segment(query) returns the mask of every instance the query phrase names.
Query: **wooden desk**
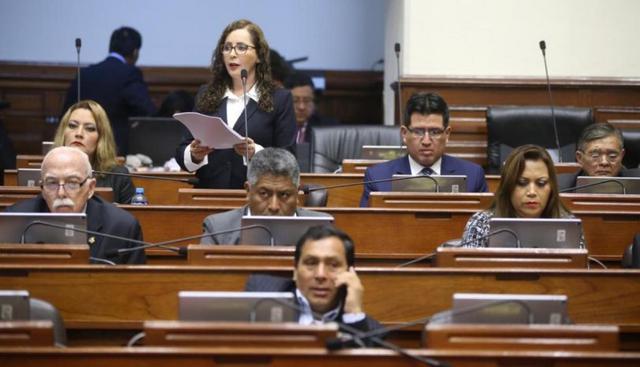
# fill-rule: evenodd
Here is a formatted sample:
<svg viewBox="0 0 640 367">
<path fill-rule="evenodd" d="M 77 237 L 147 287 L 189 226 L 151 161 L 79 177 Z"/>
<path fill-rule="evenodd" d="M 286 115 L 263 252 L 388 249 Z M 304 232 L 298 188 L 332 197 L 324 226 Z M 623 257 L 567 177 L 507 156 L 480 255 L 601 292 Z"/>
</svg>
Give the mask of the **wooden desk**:
<svg viewBox="0 0 640 367">
<path fill-rule="evenodd" d="M 134 347 L 47 348 L 0 348 L 0 356 L 4 367 L 32 367 L 45 365 L 57 367 L 82 367 L 89 365 L 108 367 L 128 367 L 139 366 L 172 367 L 179 365 L 206 367 L 233 366 L 258 367 L 300 367 L 415 367 L 423 364 L 388 350 L 378 349 L 354 349 L 335 352 L 330 352 L 323 348 L 292 348 L 277 350 L 266 350 L 249 347 L 241 348 L 191 347 L 174 348 L 158 347 Z M 610 352 L 591 352 L 499 351 L 432 350 L 408 349 L 409 353 L 419 356 L 433 358 L 447 362 L 451 367 L 483 366 L 487 367 L 526 366 L 602 367 L 606 366 L 635 367 L 640 363 L 640 353 Z"/>
<path fill-rule="evenodd" d="M 358 272 L 365 288 L 364 307 L 367 313 L 383 323 L 397 323 L 418 319 L 450 308 L 453 294 L 457 292 L 520 294 L 564 294 L 568 296 L 568 314 L 576 324 L 604 324 L 637 326 L 640 322 L 640 270 L 614 270 L 456 269 L 446 268 L 414 269 L 358 268 Z M 241 291 L 249 274 L 257 272 L 266 272 L 287 277 L 292 275 L 291 266 L 287 267 L 150 266 L 52 265 L 29 266 L 3 265 L 0 269 L 0 289 L 27 289 L 31 295 L 54 304 L 61 313 L 68 328 L 141 328 L 144 320 L 176 320 L 177 314 L 178 292 L 182 290 L 205 291 Z"/>
<path fill-rule="evenodd" d="M 433 252 L 438 245 L 451 239 L 460 238 L 470 216 L 478 210 L 472 209 L 398 209 L 375 208 L 313 208 L 334 215 L 336 226 L 349 233 L 357 245 L 359 252 L 375 254 L 401 253 L 422 254 Z M 573 213 L 583 221 L 584 232 L 590 256 L 609 261 L 619 261 L 624 251 L 636 233 L 640 231 L 640 212 L 634 211 L 621 212 L 600 210 L 577 210 Z M 225 207 L 201 206 L 121 206 L 138 218 L 142 226 L 145 239 L 150 242 L 157 242 L 195 235 L 202 232 L 202 221 L 208 215 L 229 210 Z"/>
<path fill-rule="evenodd" d="M 12 205 L 19 201 L 32 198 L 41 193 L 41 188 L 36 186 L 32 187 L 26 186 L 0 186 L 0 208 Z M 108 202 L 113 202 L 113 191 L 111 187 L 96 187 L 95 193 Z"/>
<path fill-rule="evenodd" d="M 317 184 L 327 187 L 344 184 L 354 184 L 354 186 L 339 188 L 328 189 L 328 207 L 358 207 L 363 190 L 362 184 L 364 173 L 350 174 L 345 173 L 339 174 L 301 173 L 301 184 Z"/>
</svg>

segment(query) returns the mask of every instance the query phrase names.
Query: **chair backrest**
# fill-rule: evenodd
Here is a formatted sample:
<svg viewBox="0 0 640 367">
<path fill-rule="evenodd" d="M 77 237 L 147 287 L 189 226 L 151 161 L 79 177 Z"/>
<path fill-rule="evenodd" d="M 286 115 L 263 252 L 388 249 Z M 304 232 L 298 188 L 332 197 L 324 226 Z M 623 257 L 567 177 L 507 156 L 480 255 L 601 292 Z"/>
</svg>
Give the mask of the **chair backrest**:
<svg viewBox="0 0 640 367">
<path fill-rule="evenodd" d="M 356 158 L 360 158 L 361 150 L 363 145 L 401 145 L 401 141 L 400 130 L 398 126 L 368 125 L 340 125 L 336 126 L 313 127 L 311 134 L 311 172 L 320 173 L 328 173 L 335 172 L 340 166 L 343 159 Z"/>
<path fill-rule="evenodd" d="M 163 117 L 131 117 L 129 120 L 130 127 L 129 134 L 129 150 L 130 154 L 136 154 L 140 153 L 148 156 L 152 159 L 154 166 L 161 166 L 175 155 L 176 147 L 179 145 L 187 131 L 186 127 L 176 119 Z"/>
<path fill-rule="evenodd" d="M 623 160 L 623 165 L 629 169 L 636 168 L 640 167 L 640 130 L 621 130 L 624 140 L 625 156 Z"/>
<path fill-rule="evenodd" d="M 494 173 L 499 172 L 501 165 L 512 150 L 517 147 L 526 144 L 535 144 L 550 149 L 557 149 L 555 138 L 551 109 L 547 106 L 503 106 L 499 107 L 487 107 L 487 133 L 488 145 L 487 149 L 488 171 Z M 592 110 L 588 108 L 556 107 L 554 111 L 557 123 L 558 137 L 560 145 L 560 152 L 563 162 L 575 162 L 576 143 L 583 129 L 588 125 L 594 122 Z"/>
<path fill-rule="evenodd" d="M 54 341 L 56 345 L 65 346 L 67 342 L 66 332 L 63 320 L 57 309 L 51 304 L 45 301 L 31 297 L 30 300 L 30 320 L 47 320 L 53 322 Z"/>
</svg>

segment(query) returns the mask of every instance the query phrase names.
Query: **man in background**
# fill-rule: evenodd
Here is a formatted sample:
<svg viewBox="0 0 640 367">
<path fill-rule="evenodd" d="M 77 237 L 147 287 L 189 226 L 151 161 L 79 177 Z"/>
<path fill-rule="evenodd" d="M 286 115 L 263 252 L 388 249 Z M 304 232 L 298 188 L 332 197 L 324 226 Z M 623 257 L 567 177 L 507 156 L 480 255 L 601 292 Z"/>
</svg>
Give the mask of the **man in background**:
<svg viewBox="0 0 640 367">
<path fill-rule="evenodd" d="M 128 151 L 129 117 L 136 116 L 150 116 L 155 113 L 156 108 L 149 95 L 148 88 L 144 81 L 141 70 L 135 66 L 138 59 L 142 43 L 141 33 L 130 27 L 122 27 L 112 32 L 109 48 L 109 55 L 101 62 L 82 69 L 80 73 L 80 98 L 77 94 L 77 78 L 73 81 L 68 89 L 62 113 L 80 99 L 89 99 L 95 100 L 105 109 L 111 123 L 119 155 L 126 155 Z"/>
</svg>

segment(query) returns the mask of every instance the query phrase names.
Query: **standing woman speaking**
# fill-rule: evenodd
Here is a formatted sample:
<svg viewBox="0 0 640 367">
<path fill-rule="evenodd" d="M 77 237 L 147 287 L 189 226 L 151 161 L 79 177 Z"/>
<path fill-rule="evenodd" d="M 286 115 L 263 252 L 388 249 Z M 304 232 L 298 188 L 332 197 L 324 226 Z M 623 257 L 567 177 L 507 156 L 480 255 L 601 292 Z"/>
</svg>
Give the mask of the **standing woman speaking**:
<svg viewBox="0 0 640 367">
<path fill-rule="evenodd" d="M 247 98 L 246 108 L 248 124 L 248 138 L 231 149 L 216 149 L 202 145 L 201 141 L 188 134 L 177 149 L 176 159 L 182 168 L 191 172 L 195 171 L 200 182 L 195 187 L 242 189 L 246 180 L 246 163 L 243 158 L 247 153 L 249 159 L 258 151 L 265 147 L 279 147 L 294 150 L 296 126 L 291 94 L 288 90 L 275 87 L 272 81 L 269 60 L 269 46 L 260 27 L 248 20 L 237 20 L 227 26 L 220 37 L 213 55 L 211 68 L 212 78 L 210 82 L 201 88 L 196 98 L 196 112 L 219 117 L 231 126 L 239 135 L 245 136 L 242 70 L 247 70 L 246 84 Z"/>
</svg>

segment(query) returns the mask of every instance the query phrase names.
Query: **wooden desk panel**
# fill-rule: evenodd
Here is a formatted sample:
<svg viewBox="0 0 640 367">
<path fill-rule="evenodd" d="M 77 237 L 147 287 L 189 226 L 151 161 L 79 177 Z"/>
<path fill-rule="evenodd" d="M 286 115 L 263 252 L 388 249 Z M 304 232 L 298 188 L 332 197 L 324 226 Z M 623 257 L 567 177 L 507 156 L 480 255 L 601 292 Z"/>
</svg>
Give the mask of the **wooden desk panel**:
<svg viewBox="0 0 640 367">
<path fill-rule="evenodd" d="M 326 187 L 345 184 L 354 184 L 354 186 L 329 189 L 327 207 L 358 207 L 363 190 L 363 185 L 356 185 L 363 182 L 364 173 L 350 174 L 329 174 L 307 173 L 301 173 L 301 184 L 318 184 Z"/>
<path fill-rule="evenodd" d="M 122 347 L 61 348 L 0 348 L 0 354 L 4 367 L 39 367 L 44 365 L 56 367 L 85 367 L 89 361 L 91 365 L 107 367 L 135 367 L 139 366 L 172 367 L 179 365 L 202 367 L 232 366 L 261 367 L 271 366 L 276 367 L 413 367 L 423 365 L 416 361 L 385 349 L 355 349 L 331 352 L 323 348 L 292 348 L 271 350 L 249 347 L 240 348 L 190 347 L 175 348 L 149 347 L 126 348 Z M 640 353 L 608 352 L 584 352 L 506 351 L 428 350 L 408 349 L 409 353 L 446 362 L 451 367 L 483 366 L 487 367 L 526 366 L 600 367 L 605 366 L 636 367 L 640 361 Z"/>
<path fill-rule="evenodd" d="M 367 313 L 384 323 L 397 323 L 418 319 L 450 308 L 453 294 L 457 292 L 519 294 L 565 294 L 569 297 L 568 312 L 574 323 L 593 323 L 634 326 L 640 324 L 640 270 L 546 270 L 528 269 L 524 270 L 496 269 L 411 269 L 357 268 L 365 289 L 364 306 Z M 68 328 L 98 327 L 121 328 L 141 327 L 144 320 L 171 320 L 177 318 L 178 292 L 182 290 L 241 291 L 249 274 L 257 272 L 267 272 L 286 277 L 291 276 L 291 267 L 202 267 L 180 266 L 175 267 L 127 266 L 27 266 L 5 265 L 0 268 L 0 289 L 26 289 L 33 296 L 52 303 L 59 309 Z"/>
</svg>

